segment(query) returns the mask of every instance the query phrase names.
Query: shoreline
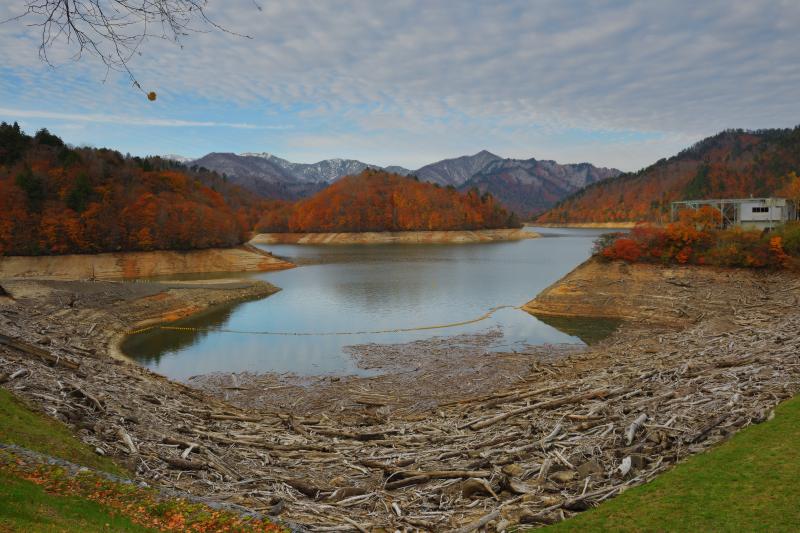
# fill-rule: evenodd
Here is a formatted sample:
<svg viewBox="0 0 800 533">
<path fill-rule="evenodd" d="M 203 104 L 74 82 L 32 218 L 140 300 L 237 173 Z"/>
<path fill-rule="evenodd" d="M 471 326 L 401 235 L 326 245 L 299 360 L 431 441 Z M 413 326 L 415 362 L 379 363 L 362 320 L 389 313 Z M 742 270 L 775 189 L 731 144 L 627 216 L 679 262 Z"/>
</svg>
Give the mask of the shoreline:
<svg viewBox="0 0 800 533">
<path fill-rule="evenodd" d="M 233 494 L 239 504 L 255 509 L 291 491 L 280 516 L 301 523 L 341 528 L 356 520 L 366 528 L 398 529 L 407 526 L 449 531 L 481 519 L 499 506 L 510 524 L 557 521 L 615 493 L 616 487 L 645 483 L 682 459 L 708 449 L 742 427 L 763 420 L 776 403 L 796 393 L 800 369 L 796 362 L 800 344 L 800 313 L 795 304 L 800 288 L 797 277 L 789 274 L 599 263 L 585 262 L 526 306 L 557 314 L 590 294 L 587 310 L 605 312 L 631 305 L 628 320 L 609 338 L 587 348 L 549 347 L 486 358 L 476 336 L 471 353 L 462 354 L 447 341 L 357 347 L 368 365 L 374 357 L 399 367 L 378 377 L 314 377 L 294 386 L 286 376 L 229 374 L 191 386 L 169 380 L 138 365 L 113 359 L 107 351 L 114 333 L 159 316 L 179 318 L 211 306 L 237 301 L 261 282 L 157 283 L 10 280 L 2 283 L 15 299 L 0 299 L 0 328 L 36 349 L 23 353 L 0 343 L 0 374 L 23 372 L 3 386 L 71 424 L 83 441 L 134 467 L 147 457 L 148 469 L 138 473 L 137 480 L 167 485 L 209 498 L 227 499 Z M 172 466 L 183 451 L 210 483 L 198 483 L 198 474 Z M 708 410 L 732 404 L 729 419 L 709 427 Z M 404 515 L 373 514 L 376 502 L 397 503 Z M 625 432 L 642 411 L 648 418 L 627 444 Z M 631 457 L 631 475 L 621 479 L 617 473 L 623 457 Z M 432 514 L 426 497 L 449 495 Z M 472 477 L 487 482 L 498 497 L 476 487 Z M 259 495 L 254 496 L 250 479 L 260 479 Z M 120 430 L 132 439 L 134 451 L 120 438 Z M 547 451 L 557 445 L 565 462 Z M 53 395 L 66 384 L 75 393 Z M 198 443 L 195 449 L 176 443 Z M 449 383 L 468 385 L 458 390 Z"/>
<path fill-rule="evenodd" d="M 470 230 L 444 231 L 414 231 L 392 232 L 344 232 L 322 233 L 264 233 L 254 236 L 249 243 L 254 244 L 305 244 L 324 245 L 357 244 L 453 244 L 510 241 L 538 238 L 538 234 L 518 228 L 508 229 Z"/>
<path fill-rule="evenodd" d="M 639 223 L 630 221 L 628 222 L 590 222 L 568 223 L 546 223 L 526 222 L 524 226 L 531 227 L 564 228 L 585 229 L 632 229 Z"/>
<path fill-rule="evenodd" d="M 291 268 L 295 265 L 256 247 L 245 244 L 239 247 L 183 251 L 170 250 L 135 252 L 119 252 L 82 255 L 78 254 L 43 256 L 0 256 L 0 279 L 41 279 L 66 281 L 83 279 L 88 280 L 111 280 L 153 277 L 179 274 L 270 271 Z"/>
</svg>

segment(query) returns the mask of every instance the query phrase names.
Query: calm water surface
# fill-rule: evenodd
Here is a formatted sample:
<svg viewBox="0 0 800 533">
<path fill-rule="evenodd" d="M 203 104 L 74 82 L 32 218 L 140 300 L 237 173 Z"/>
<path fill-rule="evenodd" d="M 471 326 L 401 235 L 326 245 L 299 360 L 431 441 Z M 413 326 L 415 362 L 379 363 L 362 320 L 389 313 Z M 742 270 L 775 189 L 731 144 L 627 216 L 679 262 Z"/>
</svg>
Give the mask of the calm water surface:
<svg viewBox="0 0 800 533">
<path fill-rule="evenodd" d="M 306 336 L 224 332 L 219 329 L 247 332 L 328 333 L 398 329 L 464 321 L 479 317 L 495 306 L 520 306 L 589 257 L 592 242 L 603 230 L 530 228 L 545 238 L 514 242 L 444 245 L 341 245 L 331 246 L 271 245 L 263 248 L 303 265 L 297 268 L 279 272 L 252 274 L 247 277 L 263 279 L 283 289 L 267 298 L 219 309 L 179 322 L 204 331 L 182 332 L 156 330 L 130 337 L 122 346 L 125 353 L 157 372 L 176 379 L 217 371 L 290 372 L 303 375 L 334 373 L 363 373 L 341 349 L 347 345 L 367 343 L 399 343 L 439 336 L 483 332 L 498 327 L 503 333 L 493 350 L 521 349 L 525 344 L 580 343 L 580 330 L 549 321 L 551 326 L 521 310 L 506 308 L 479 323 L 438 330 L 379 334 L 316 335 Z"/>
</svg>

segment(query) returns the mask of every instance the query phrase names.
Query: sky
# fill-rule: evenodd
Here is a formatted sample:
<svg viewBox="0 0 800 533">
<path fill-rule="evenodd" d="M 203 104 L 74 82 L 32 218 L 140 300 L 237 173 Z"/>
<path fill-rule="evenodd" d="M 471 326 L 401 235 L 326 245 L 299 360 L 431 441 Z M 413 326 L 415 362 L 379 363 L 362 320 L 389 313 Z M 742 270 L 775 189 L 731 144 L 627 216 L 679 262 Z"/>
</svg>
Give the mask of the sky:
<svg viewBox="0 0 800 533">
<path fill-rule="evenodd" d="M 227 32 L 198 24 L 177 43 L 154 38 L 146 40 L 128 65 L 143 88 L 159 95 L 152 103 L 122 73 L 108 72 L 98 58 L 85 54 L 76 62 L 74 44 L 61 38 L 48 50 L 52 66 L 39 59 L 40 29 L 31 17 L 0 24 L 0 121 L 18 121 L 28 133 L 46 127 L 72 144 L 108 147 L 137 155 L 176 154 L 195 158 L 210 152 L 269 152 L 296 162 L 312 162 L 333 157 L 352 158 L 379 165 L 397 164 L 413 169 L 438 160 L 488 150 L 505 157 L 553 159 L 561 163 L 585 162 L 634 171 L 726 128 L 792 127 L 800 123 L 800 2 L 792 0 L 630 2 L 419 0 L 327 0 L 280 2 L 262 0 L 208 0 L 207 16 Z M 26 0 L 6 0 L 0 4 L 0 21 L 20 13 Z"/>
</svg>

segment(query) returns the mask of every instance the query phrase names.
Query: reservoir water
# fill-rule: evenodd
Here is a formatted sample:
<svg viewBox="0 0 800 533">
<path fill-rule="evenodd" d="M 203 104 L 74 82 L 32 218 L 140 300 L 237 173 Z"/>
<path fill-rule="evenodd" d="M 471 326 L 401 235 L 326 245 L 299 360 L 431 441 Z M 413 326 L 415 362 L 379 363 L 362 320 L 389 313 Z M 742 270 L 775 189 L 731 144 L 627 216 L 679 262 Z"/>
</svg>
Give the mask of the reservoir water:
<svg viewBox="0 0 800 533">
<path fill-rule="evenodd" d="M 605 325 L 548 321 L 557 328 L 517 308 L 589 257 L 593 240 L 606 230 L 528 228 L 541 234 L 543 238 L 511 242 L 434 245 L 270 245 L 263 248 L 299 264 L 298 268 L 277 272 L 235 275 L 266 280 L 283 290 L 266 298 L 217 309 L 179 322 L 193 331 L 154 330 L 129 337 L 122 345 L 123 352 L 156 372 L 177 380 L 212 372 L 289 372 L 301 375 L 330 374 L 363 374 L 344 349 L 350 345 L 369 343 L 403 343 L 416 340 L 495 330 L 501 332 L 488 351 L 519 351 L 527 345 L 581 343 Z M 482 321 L 448 328 L 386 333 L 358 333 L 421 327 L 470 321 L 499 306 L 506 306 Z"/>
</svg>

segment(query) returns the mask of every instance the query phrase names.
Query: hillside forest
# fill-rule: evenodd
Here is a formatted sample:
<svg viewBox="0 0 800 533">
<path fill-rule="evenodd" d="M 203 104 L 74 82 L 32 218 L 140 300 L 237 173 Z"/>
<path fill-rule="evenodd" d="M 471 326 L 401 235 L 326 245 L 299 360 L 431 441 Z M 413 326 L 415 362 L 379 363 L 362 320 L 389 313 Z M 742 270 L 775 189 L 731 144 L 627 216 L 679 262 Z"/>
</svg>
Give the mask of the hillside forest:
<svg viewBox="0 0 800 533">
<path fill-rule="evenodd" d="M 366 169 L 359 174 L 342 178 L 310 198 L 267 211 L 257 224 L 257 232 L 344 232 L 389 231 L 464 230 L 521 227 L 516 215 L 507 211 L 489 194 L 480 194 L 476 188 L 463 194 L 452 187 L 444 187 L 382 170 Z"/>
<path fill-rule="evenodd" d="M 188 249 L 233 246 L 244 242 L 268 203 L 237 187 L 230 186 L 216 174 L 205 172 L 191 172 L 173 162 L 156 158 L 129 157 L 108 149 L 70 148 L 58 137 L 43 129 L 32 136 L 25 134 L 18 125 L 2 123 L 0 127 L 0 255 L 31 255 L 108 252 L 126 250 Z"/>
<path fill-rule="evenodd" d="M 628 173 L 590 185 L 562 201 L 536 220 L 545 223 L 618 222 L 626 221 L 664 223 L 669 222 L 671 201 L 710 198 L 735 198 L 781 196 L 790 196 L 792 192 L 787 190 L 800 166 L 800 126 L 790 129 L 774 129 L 753 131 L 729 130 L 703 140 L 673 157 L 660 160 L 654 164 L 635 173 Z"/>
<path fill-rule="evenodd" d="M 158 157 L 138 158 L 107 149 L 72 148 L 44 128 L 31 137 L 16 124 L 1 123 L 0 128 L 0 255 L 41 255 L 158 250 L 183 250 L 234 246 L 247 241 L 257 226 L 259 231 L 327 232 L 479 229 L 520 226 L 516 216 L 507 212 L 489 195 L 472 191 L 464 193 L 381 171 L 366 170 L 359 175 L 346 177 L 312 197 L 296 203 L 266 199 L 227 182 L 227 178 L 202 168 L 189 167 Z"/>
</svg>

